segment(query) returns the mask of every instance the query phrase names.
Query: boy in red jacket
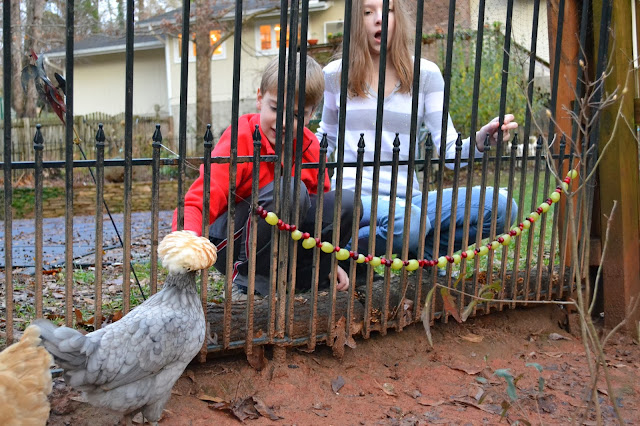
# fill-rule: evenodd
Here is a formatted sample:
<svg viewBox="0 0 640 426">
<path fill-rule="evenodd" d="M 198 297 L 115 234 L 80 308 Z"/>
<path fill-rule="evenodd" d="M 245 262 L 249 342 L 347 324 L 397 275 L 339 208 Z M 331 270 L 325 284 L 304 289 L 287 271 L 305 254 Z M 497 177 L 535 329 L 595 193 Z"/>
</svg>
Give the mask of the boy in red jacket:
<svg viewBox="0 0 640 426">
<path fill-rule="evenodd" d="M 257 95 L 256 107 L 259 113 L 241 116 L 238 121 L 238 133 L 237 156 L 252 156 L 254 126 L 259 125 L 261 140 L 261 156 L 275 155 L 277 111 L 278 60 L 277 56 L 265 68 Z M 252 163 L 239 163 L 237 167 L 235 225 L 233 264 L 233 300 L 246 299 L 248 276 L 249 225 L 253 208 L 250 204 L 252 181 Z M 209 232 L 209 239 L 218 247 L 218 256 L 215 266 L 222 273 L 226 273 L 227 241 L 227 224 L 229 164 L 211 164 L 210 209 L 209 215 L 212 225 Z M 304 110 L 294 114 L 293 127 L 294 138 L 297 130 L 297 120 L 302 117 L 305 126 L 302 147 L 302 163 L 319 163 L 319 142 L 307 126 L 324 93 L 324 77 L 320 66 L 313 58 L 307 57 Z M 318 169 L 302 169 L 299 201 L 300 223 L 296 226 L 303 232 L 314 233 L 318 182 Z M 269 279 L 271 259 L 271 226 L 259 219 L 257 231 L 255 293 L 263 296 L 269 294 Z M 204 169 L 201 165 L 199 178 L 192 184 L 185 197 L 184 229 L 200 235 L 202 227 L 203 183 Z M 273 202 L 274 162 L 265 162 L 260 164 L 258 205 L 270 211 L 278 210 Z M 312 282 L 313 251 L 300 248 L 297 255 L 296 292 L 310 289 Z M 320 237 L 322 241 L 332 241 L 333 226 L 334 192 L 330 190 L 329 178 L 325 174 L 322 228 Z M 340 246 L 345 246 L 351 237 L 354 203 L 354 194 L 350 191 L 343 191 L 340 233 Z M 231 126 L 222 134 L 212 153 L 212 157 L 226 157 L 230 156 L 231 132 Z M 329 286 L 331 255 L 321 252 L 320 260 L 319 283 L 320 288 Z M 348 275 L 338 266 L 337 288 L 340 292 L 349 288 Z M 298 97 L 300 58 L 298 53 L 296 68 L 296 102 Z M 177 210 L 173 219 L 173 231 L 177 228 Z M 294 157 L 297 144 L 294 139 Z"/>
</svg>

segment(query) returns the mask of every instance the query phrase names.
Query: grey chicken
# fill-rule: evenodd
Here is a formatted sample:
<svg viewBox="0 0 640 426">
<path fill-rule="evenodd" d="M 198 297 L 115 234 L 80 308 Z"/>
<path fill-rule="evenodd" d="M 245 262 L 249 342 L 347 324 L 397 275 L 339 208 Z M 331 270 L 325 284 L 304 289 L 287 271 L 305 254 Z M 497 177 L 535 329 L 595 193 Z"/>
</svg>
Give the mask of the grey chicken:
<svg viewBox="0 0 640 426">
<path fill-rule="evenodd" d="M 177 231 L 166 236 L 157 248 L 163 264 L 169 273 L 161 290 L 118 321 L 86 335 L 68 327 L 58 327 L 46 320 L 38 320 L 34 322 L 40 329 L 44 346 L 53 356 L 57 364 L 64 369 L 65 383 L 78 390 L 83 391 L 90 404 L 123 413 L 130 420 L 133 415 L 141 411 L 144 417 L 153 424 L 157 424 L 174 384 L 203 345 L 206 329 L 205 318 L 195 283 L 196 271 L 211 268 L 217 257 L 215 247 L 206 238 L 197 237 L 186 231 Z"/>
</svg>

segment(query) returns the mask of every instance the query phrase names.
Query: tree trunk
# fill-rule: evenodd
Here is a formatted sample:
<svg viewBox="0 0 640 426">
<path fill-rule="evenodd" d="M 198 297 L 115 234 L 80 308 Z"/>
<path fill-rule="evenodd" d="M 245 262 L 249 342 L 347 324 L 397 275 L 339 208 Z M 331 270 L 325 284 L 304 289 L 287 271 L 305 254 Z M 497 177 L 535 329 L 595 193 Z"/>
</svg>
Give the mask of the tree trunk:
<svg viewBox="0 0 640 426">
<path fill-rule="evenodd" d="M 11 9 L 12 37 L 11 50 L 12 48 L 12 62 L 11 66 L 12 80 L 12 103 L 17 117 L 23 117 L 25 110 L 25 94 L 21 85 L 21 73 L 23 66 L 23 50 L 21 41 L 23 40 L 22 26 L 21 21 L 19 4 L 15 4 Z M 10 110 L 4 113 L 11 114 Z"/>
<path fill-rule="evenodd" d="M 30 0 L 27 4 L 27 14 L 26 29 L 24 47 L 24 53 L 21 58 L 27 58 L 32 48 L 38 55 L 42 55 L 42 19 L 44 11 L 45 0 Z M 25 102 L 25 108 L 24 115 L 27 117 L 36 117 L 36 103 L 38 96 L 34 84 L 30 84 L 27 90 Z"/>
<path fill-rule="evenodd" d="M 400 275 L 391 275 L 389 289 L 387 317 L 388 321 L 399 320 L 403 327 L 410 323 L 419 321 L 425 298 L 432 286 L 432 274 L 430 270 L 426 270 L 423 275 L 419 301 L 415 301 L 417 278 L 415 274 L 408 277 L 405 291 L 402 290 Z M 569 271 L 565 272 L 564 278 L 549 275 L 547 268 L 533 269 L 529 277 L 529 287 L 526 283 L 526 272 L 520 271 L 514 285 L 509 272 L 503 283 L 505 294 L 516 299 L 523 300 L 528 289 L 528 300 L 536 300 L 536 283 L 540 282 L 541 288 L 545 290 L 549 289 L 554 296 L 558 295 L 560 286 L 568 286 L 571 281 Z M 312 306 L 310 294 L 296 294 L 294 305 L 293 334 L 289 338 L 296 339 L 308 336 L 310 332 L 309 318 Z M 370 330 L 380 331 L 386 288 L 382 279 L 378 279 L 373 282 L 371 295 Z M 246 336 L 246 302 L 234 302 L 232 305 L 230 341 L 244 341 Z M 268 332 L 269 312 L 267 299 L 254 299 L 253 336 L 267 336 Z M 207 320 L 210 326 L 210 335 L 221 343 L 224 331 L 224 304 L 209 303 L 207 310 Z M 328 333 L 329 307 L 330 299 L 327 291 L 320 291 L 318 297 L 316 320 L 316 335 Z M 366 286 L 357 286 L 353 312 L 351 330 L 357 333 L 364 319 L 364 307 L 366 291 Z M 337 292 L 334 321 L 337 322 L 342 316 L 347 317 L 348 292 Z M 463 297 L 452 289 L 450 292 L 457 310 L 461 311 L 473 300 L 468 296 Z M 441 313 L 445 310 L 440 291 L 436 291 L 432 306 L 435 312 Z M 471 278 L 465 282 L 463 289 L 467 294 L 475 294 Z M 447 286 L 446 277 L 437 277 L 439 285 Z M 487 307 L 481 304 L 476 308 L 482 313 L 487 313 Z M 481 278 L 478 287 L 484 286 Z M 490 305 L 495 309 L 498 303 Z"/>
<path fill-rule="evenodd" d="M 211 0 L 201 0 L 196 3 L 196 19 L 195 26 L 196 38 L 195 37 L 196 48 L 196 135 L 203 135 L 207 124 L 211 123 L 212 116 L 211 95 L 211 60 L 212 52 L 210 38 L 210 31 L 212 20 L 209 16 L 209 10 L 211 10 Z"/>
<path fill-rule="evenodd" d="M 312 304 L 308 294 L 296 295 L 294 303 L 293 334 L 292 339 L 309 335 L 309 320 Z M 244 340 L 246 336 L 246 302 L 234 302 L 232 306 L 231 329 L 230 341 Z M 269 327 L 269 308 L 267 299 L 254 299 L 254 311 L 253 332 L 254 336 L 267 335 Z M 207 319 L 210 324 L 210 336 L 217 336 L 218 342 L 222 341 L 223 332 L 224 304 L 209 303 L 207 311 Z M 327 333 L 328 320 L 330 312 L 329 307 L 329 296 L 327 291 L 319 292 L 316 319 L 317 317 L 317 334 Z M 336 297 L 335 322 L 342 316 L 347 316 L 348 293 L 344 292 L 339 292 Z M 364 306 L 357 300 L 354 304 L 353 322 L 362 322 L 364 315 Z"/>
</svg>

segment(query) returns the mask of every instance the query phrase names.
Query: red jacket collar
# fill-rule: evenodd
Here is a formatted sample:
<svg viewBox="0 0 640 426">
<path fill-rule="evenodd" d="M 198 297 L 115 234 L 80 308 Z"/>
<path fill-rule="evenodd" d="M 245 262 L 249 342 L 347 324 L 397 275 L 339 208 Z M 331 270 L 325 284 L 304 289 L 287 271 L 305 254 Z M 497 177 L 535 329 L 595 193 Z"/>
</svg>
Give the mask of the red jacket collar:
<svg viewBox="0 0 640 426">
<path fill-rule="evenodd" d="M 255 112 L 249 119 L 250 128 L 254 130 L 256 125 L 260 126 L 259 127 L 261 138 L 261 143 L 265 151 L 265 155 L 276 155 L 275 150 L 264 134 L 262 129 L 260 125 L 260 114 Z M 307 133 L 311 131 L 305 127 L 303 134 L 303 145 L 302 149 L 303 153 L 311 146 L 312 140 Z M 296 144 L 296 140 L 294 137 L 293 153 L 295 154 Z"/>
</svg>

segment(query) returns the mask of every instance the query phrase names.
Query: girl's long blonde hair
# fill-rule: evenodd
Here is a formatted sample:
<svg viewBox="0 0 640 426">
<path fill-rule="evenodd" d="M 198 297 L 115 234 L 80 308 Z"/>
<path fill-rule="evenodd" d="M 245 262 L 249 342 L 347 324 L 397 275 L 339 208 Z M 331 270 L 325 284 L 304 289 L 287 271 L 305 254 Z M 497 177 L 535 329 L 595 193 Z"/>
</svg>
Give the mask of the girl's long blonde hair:
<svg viewBox="0 0 640 426">
<path fill-rule="evenodd" d="M 374 67 L 369 50 L 364 23 L 364 13 L 363 0 L 354 0 L 352 4 L 352 20 L 350 44 L 348 94 L 352 97 L 367 97 L 368 91 L 369 72 L 379 72 Z M 410 31 L 408 6 L 405 0 L 394 0 L 393 5 L 395 24 L 394 36 L 388 46 L 387 55 L 387 62 L 393 65 L 398 76 L 400 85 L 399 92 L 404 93 L 410 93 L 413 76 L 413 63 L 409 47 L 413 38 Z"/>
</svg>

